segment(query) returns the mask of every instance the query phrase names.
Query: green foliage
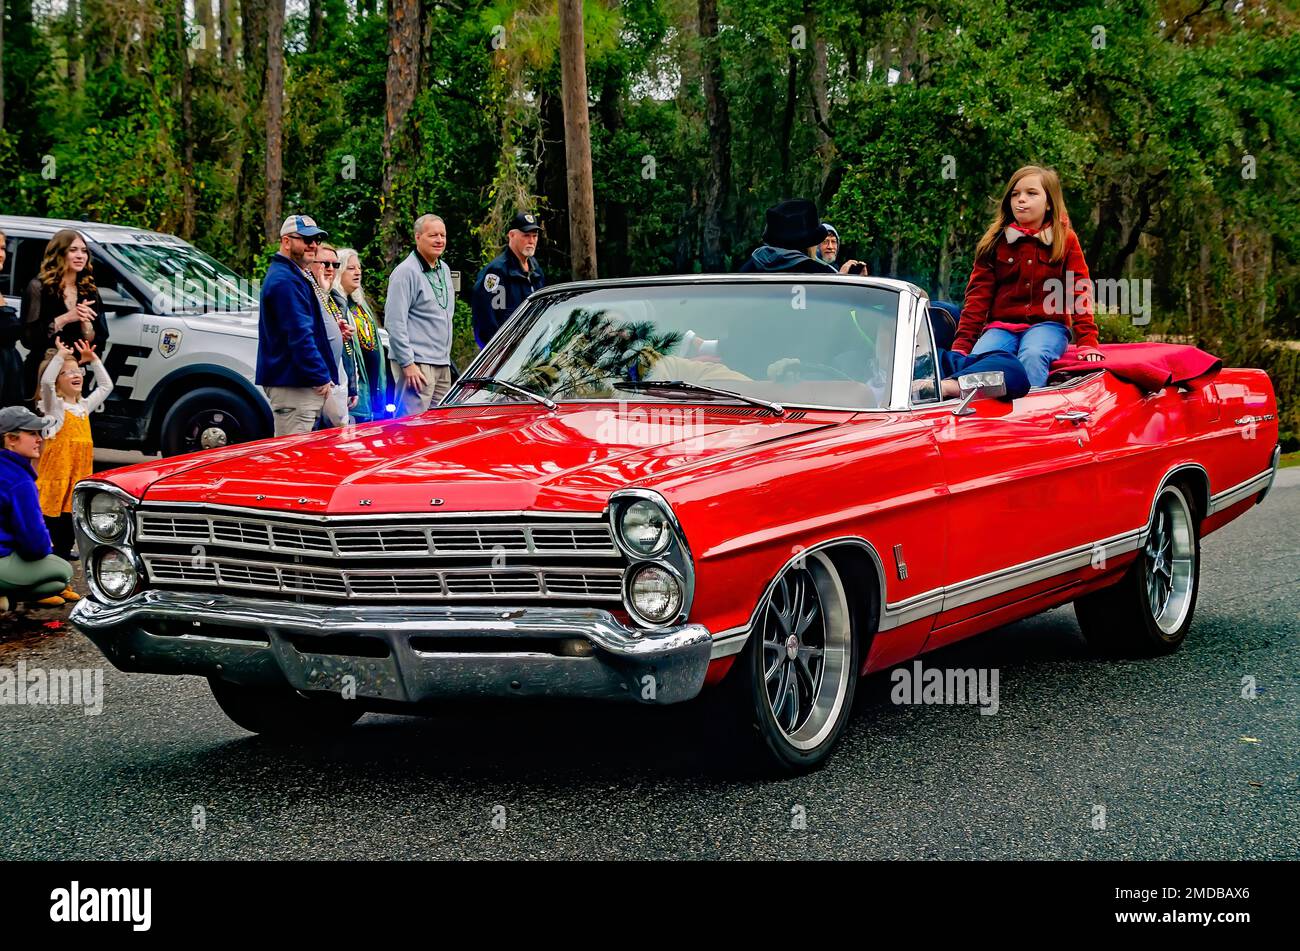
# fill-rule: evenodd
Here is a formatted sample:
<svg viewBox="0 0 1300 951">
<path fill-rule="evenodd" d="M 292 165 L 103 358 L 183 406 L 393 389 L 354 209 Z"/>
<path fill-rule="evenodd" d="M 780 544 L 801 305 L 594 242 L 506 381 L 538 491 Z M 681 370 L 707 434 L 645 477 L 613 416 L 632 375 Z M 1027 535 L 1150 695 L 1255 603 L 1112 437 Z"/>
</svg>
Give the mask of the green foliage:
<svg viewBox="0 0 1300 951">
<path fill-rule="evenodd" d="M 1118 314 L 1096 313 L 1095 318 L 1098 330 L 1098 336 L 1101 343 L 1125 343 L 1142 342 L 1148 337 L 1142 328 L 1134 325 L 1132 317 Z"/>
<path fill-rule="evenodd" d="M 815 197 L 851 252 L 875 274 L 913 279 L 938 297 L 961 298 L 974 246 L 1011 171 L 1026 163 L 1055 166 L 1093 277 L 1151 280 L 1158 332 L 1191 338 L 1230 362 L 1266 365 L 1293 414 L 1297 400 L 1292 363 L 1268 341 L 1300 338 L 1300 18 L 1290 4 L 1198 4 L 1148 0 L 1095 0 L 1063 5 L 1031 0 L 718 0 L 720 31 L 712 47 L 699 37 L 698 0 L 587 0 L 584 7 L 599 264 L 605 276 L 699 270 L 704 190 L 715 142 L 702 73 L 707 50 L 717 50 L 730 137 L 729 187 L 722 200 L 722 251 L 736 265 L 760 239 L 764 207 L 795 194 Z M 500 249 L 505 220 L 518 205 L 538 210 L 547 228 L 538 254 L 553 283 L 568 276 L 569 247 L 556 9 L 553 0 L 469 0 L 422 4 L 425 45 L 414 105 L 395 141 L 396 164 L 384 169 L 388 21 L 353 0 L 320 0 L 325 29 L 314 39 L 307 11 L 297 6 L 285 27 L 284 210 L 308 212 L 363 257 L 368 294 L 382 305 L 390 248 L 406 249 L 412 218 L 432 210 L 448 222 L 450 265 L 463 273 L 463 299 L 478 268 Z M 190 58 L 193 163 L 186 164 L 174 5 L 141 0 L 93 0 L 82 5 L 83 34 L 69 80 L 62 14 L 31 0 L 8 0 L 5 7 L 5 121 L 0 133 L 0 207 L 9 212 L 87 217 L 178 231 L 187 182 L 195 201 L 193 241 L 242 272 L 264 269 L 265 117 L 254 109 L 264 77 L 201 55 Z M 462 365 L 472 354 L 472 332 L 464 299 L 458 302 L 455 351 Z M 1103 339 L 1131 339 L 1139 330 L 1123 317 L 1102 318 Z"/>
</svg>

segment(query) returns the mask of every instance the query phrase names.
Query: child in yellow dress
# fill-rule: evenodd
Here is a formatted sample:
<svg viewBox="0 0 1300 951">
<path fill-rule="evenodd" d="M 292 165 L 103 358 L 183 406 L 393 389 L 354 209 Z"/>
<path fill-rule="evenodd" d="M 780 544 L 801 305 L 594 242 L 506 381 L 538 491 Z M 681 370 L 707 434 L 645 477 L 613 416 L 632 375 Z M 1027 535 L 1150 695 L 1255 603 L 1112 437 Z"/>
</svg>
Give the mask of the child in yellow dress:
<svg viewBox="0 0 1300 951">
<path fill-rule="evenodd" d="M 76 558 L 71 518 L 73 486 L 93 474 L 93 446 L 89 415 L 101 406 L 113 389 L 113 382 L 90 343 L 77 341 L 77 356 L 61 341 L 57 341 L 57 350 L 40 374 L 39 411 L 54 421 L 47 430 L 37 472 L 37 486 L 41 508 L 50 532 L 55 554 L 65 558 Z M 96 385 L 88 397 L 82 397 L 84 361 L 90 363 Z M 79 596 L 69 587 L 59 596 L 65 601 L 79 600 Z"/>
</svg>

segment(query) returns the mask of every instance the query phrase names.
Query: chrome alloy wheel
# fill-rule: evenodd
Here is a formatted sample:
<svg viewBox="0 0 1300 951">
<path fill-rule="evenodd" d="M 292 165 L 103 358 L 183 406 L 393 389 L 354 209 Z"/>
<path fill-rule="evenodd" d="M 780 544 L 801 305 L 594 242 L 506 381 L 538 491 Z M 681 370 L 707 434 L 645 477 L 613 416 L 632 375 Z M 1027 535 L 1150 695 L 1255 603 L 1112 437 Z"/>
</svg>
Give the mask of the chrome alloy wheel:
<svg viewBox="0 0 1300 951">
<path fill-rule="evenodd" d="M 855 673 L 850 668 L 852 630 L 847 597 L 837 571 L 827 555 L 815 553 L 791 567 L 776 581 L 760 618 L 763 678 L 767 703 L 777 725 L 790 745 L 803 751 L 817 747 L 835 727 L 844 702 L 850 677 Z"/>
<path fill-rule="evenodd" d="M 1165 493 L 1159 499 L 1148 539 L 1143 554 L 1146 564 L 1146 593 L 1152 619 L 1163 634 L 1170 635 L 1180 629 L 1192 602 L 1195 550 L 1195 540 L 1190 511 L 1180 493 Z"/>
</svg>

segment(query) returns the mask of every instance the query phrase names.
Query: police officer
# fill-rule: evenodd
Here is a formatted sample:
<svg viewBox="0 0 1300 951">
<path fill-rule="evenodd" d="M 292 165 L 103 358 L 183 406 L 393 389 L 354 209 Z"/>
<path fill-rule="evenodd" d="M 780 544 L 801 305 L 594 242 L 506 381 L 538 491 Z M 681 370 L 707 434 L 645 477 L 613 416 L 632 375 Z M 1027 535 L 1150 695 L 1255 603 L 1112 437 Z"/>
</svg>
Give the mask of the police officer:
<svg viewBox="0 0 1300 951">
<path fill-rule="evenodd" d="M 471 298 L 475 338 L 480 348 L 484 348 L 496 332 L 531 293 L 545 286 L 545 276 L 534 256 L 538 242 L 540 226 L 536 215 L 519 211 L 513 218 L 507 236 L 507 248 L 478 273 Z"/>
</svg>

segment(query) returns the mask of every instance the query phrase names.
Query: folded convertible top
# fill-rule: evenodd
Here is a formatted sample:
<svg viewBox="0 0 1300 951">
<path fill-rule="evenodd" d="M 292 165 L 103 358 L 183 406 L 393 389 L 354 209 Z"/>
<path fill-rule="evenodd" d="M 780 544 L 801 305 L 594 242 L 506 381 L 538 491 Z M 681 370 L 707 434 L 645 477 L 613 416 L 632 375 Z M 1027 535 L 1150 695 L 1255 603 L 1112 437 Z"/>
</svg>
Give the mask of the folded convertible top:
<svg viewBox="0 0 1300 951">
<path fill-rule="evenodd" d="M 1153 392 L 1167 386 L 1183 384 L 1218 371 L 1223 366 L 1220 359 L 1195 347 L 1188 345 L 1143 342 L 1137 343 L 1105 344 L 1099 348 L 1106 358 L 1102 363 L 1084 361 L 1078 357 L 1078 347 L 1070 346 L 1059 360 L 1051 365 L 1051 376 L 1060 374 L 1071 375 L 1104 369 L 1119 378 L 1135 384 L 1144 391 Z"/>
</svg>

